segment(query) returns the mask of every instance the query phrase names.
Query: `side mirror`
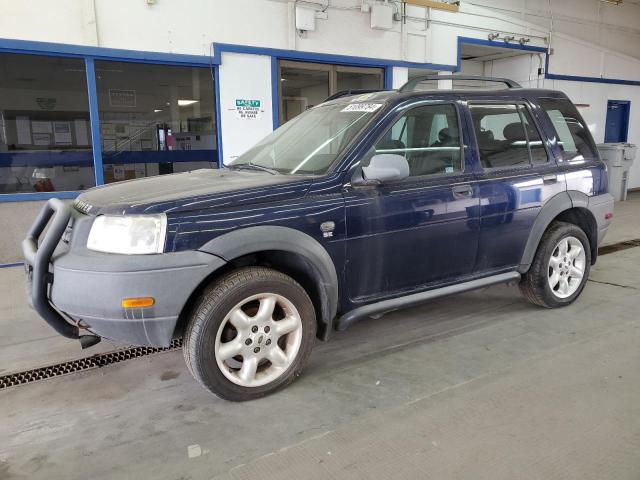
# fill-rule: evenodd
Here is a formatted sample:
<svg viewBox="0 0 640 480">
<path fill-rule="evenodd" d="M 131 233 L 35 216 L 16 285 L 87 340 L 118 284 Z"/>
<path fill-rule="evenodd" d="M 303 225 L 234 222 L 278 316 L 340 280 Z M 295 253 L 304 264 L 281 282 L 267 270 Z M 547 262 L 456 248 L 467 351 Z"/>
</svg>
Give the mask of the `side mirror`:
<svg viewBox="0 0 640 480">
<path fill-rule="evenodd" d="M 368 166 L 362 168 L 364 180 L 368 183 L 373 182 L 381 183 L 400 180 L 407 178 L 410 174 L 409 164 L 404 156 L 396 154 L 377 154 L 372 157 Z"/>
</svg>

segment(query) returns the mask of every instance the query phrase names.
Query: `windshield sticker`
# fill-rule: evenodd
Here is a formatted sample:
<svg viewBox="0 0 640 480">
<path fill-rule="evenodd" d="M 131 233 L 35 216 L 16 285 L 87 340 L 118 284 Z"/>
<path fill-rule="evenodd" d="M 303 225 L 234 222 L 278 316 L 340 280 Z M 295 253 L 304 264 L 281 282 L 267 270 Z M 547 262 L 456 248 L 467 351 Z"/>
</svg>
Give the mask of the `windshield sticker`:
<svg viewBox="0 0 640 480">
<path fill-rule="evenodd" d="M 379 103 L 354 103 L 356 104 L 351 104 L 340 111 L 343 112 L 360 112 L 369 113 L 374 112 L 380 108 L 383 105 Z"/>
</svg>

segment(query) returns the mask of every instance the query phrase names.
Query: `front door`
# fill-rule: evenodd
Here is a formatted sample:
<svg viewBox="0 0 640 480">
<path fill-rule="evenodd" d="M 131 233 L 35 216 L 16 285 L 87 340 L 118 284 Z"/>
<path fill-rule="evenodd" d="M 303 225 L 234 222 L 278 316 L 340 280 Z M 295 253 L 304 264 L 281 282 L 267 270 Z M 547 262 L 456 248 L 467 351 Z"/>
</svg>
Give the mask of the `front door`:
<svg viewBox="0 0 640 480">
<path fill-rule="evenodd" d="M 410 177 L 404 180 L 376 186 L 345 187 L 347 238 L 347 273 L 350 299 L 356 302 L 424 288 L 429 285 L 444 283 L 471 273 L 475 261 L 478 239 L 478 188 L 473 174 L 464 172 L 464 152 L 457 105 L 453 103 L 430 103 L 412 108 L 398 118 L 370 152 L 370 156 L 377 153 L 389 153 L 403 155 L 410 165 Z"/>
</svg>

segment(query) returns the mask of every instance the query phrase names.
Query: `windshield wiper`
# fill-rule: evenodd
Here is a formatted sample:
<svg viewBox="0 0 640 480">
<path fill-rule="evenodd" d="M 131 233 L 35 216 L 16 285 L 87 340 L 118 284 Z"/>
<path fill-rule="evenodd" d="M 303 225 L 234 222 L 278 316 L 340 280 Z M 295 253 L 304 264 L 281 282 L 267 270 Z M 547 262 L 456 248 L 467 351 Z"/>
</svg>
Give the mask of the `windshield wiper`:
<svg viewBox="0 0 640 480">
<path fill-rule="evenodd" d="M 273 175 L 277 175 L 281 173 L 274 169 L 269 168 L 258 164 L 246 163 L 248 164 L 233 164 L 228 166 L 227 168 L 242 170 L 242 169 L 247 170 L 253 170 L 264 171 L 269 173 Z"/>
</svg>

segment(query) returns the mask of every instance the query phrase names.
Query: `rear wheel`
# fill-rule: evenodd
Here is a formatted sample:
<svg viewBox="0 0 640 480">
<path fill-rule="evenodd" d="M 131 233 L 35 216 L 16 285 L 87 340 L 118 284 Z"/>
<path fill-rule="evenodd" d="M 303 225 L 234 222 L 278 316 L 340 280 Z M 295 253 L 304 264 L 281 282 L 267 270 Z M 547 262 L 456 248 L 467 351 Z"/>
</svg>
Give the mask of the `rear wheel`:
<svg viewBox="0 0 640 480">
<path fill-rule="evenodd" d="M 563 222 L 554 222 L 548 229 L 543 236 L 529 271 L 524 275 L 520 284 L 520 288 L 525 297 L 532 303 L 549 308 L 554 308 L 569 305 L 578 297 L 584 288 L 589 274 L 591 262 L 591 253 L 589 241 L 583 230 L 575 225 Z"/>
<path fill-rule="evenodd" d="M 291 278 L 277 271 L 260 267 L 250 267 L 235 271 L 223 277 L 206 289 L 196 305 L 186 331 L 183 349 L 186 362 L 193 376 L 204 386 L 216 395 L 229 400 L 242 401 L 261 397 L 287 385 L 299 375 L 308 360 L 315 338 L 316 328 L 315 312 L 311 301 L 302 287 Z"/>
</svg>

